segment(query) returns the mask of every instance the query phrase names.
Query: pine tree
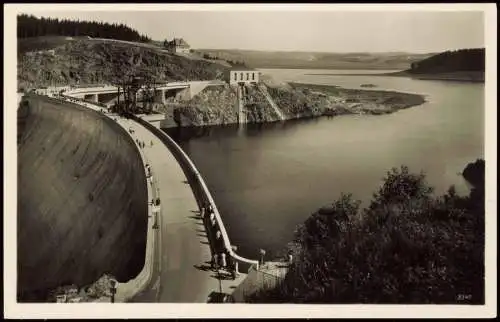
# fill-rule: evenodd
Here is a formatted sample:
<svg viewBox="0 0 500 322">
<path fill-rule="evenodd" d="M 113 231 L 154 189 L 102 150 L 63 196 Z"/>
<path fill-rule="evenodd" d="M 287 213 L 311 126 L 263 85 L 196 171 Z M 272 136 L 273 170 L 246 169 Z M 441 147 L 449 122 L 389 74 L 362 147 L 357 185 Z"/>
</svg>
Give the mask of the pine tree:
<svg viewBox="0 0 500 322">
<path fill-rule="evenodd" d="M 93 21 L 75 21 L 64 19 L 61 20 L 52 18 L 38 18 L 32 15 L 22 14 L 18 16 L 17 32 L 18 38 L 23 38 L 45 36 L 87 36 L 132 41 L 147 42 L 152 40 L 144 35 L 139 34 L 136 30 L 130 28 L 123 24 L 109 23 Z"/>
</svg>

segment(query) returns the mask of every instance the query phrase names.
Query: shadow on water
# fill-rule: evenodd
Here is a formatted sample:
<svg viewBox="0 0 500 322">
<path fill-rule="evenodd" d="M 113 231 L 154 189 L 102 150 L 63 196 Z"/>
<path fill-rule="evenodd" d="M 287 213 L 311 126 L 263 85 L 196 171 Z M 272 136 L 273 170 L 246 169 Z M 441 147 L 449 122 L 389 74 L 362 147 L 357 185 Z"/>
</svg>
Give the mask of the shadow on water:
<svg viewBox="0 0 500 322">
<path fill-rule="evenodd" d="M 262 123 L 251 123 L 242 125 L 234 124 L 192 127 L 178 127 L 165 129 L 161 129 L 165 132 L 179 144 L 190 141 L 192 139 L 204 137 L 218 138 L 219 137 L 228 137 L 236 135 L 244 135 L 250 137 L 254 137 L 262 135 L 266 132 L 273 131 L 292 130 L 300 125 L 311 123 L 318 123 L 323 117 L 318 117 L 316 118 L 311 118 L 295 119 L 282 122 Z"/>
</svg>

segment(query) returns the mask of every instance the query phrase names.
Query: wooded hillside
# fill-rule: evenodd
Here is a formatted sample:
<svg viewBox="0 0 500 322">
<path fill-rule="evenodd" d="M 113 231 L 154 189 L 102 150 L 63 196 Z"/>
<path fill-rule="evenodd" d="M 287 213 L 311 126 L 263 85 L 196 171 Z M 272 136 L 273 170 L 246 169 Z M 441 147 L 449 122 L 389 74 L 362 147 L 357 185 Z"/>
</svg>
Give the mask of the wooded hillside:
<svg viewBox="0 0 500 322">
<path fill-rule="evenodd" d="M 121 40 L 147 42 L 151 40 L 146 36 L 139 34 L 137 31 L 123 24 L 111 24 L 102 22 L 88 21 L 74 21 L 65 19 L 61 20 L 52 18 L 38 18 L 32 15 L 21 14 L 17 18 L 17 38 L 23 38 L 45 36 L 88 36 L 92 37 L 116 39 Z"/>
<path fill-rule="evenodd" d="M 477 48 L 475 49 L 464 49 L 453 51 L 447 51 L 425 59 L 421 61 L 412 63 L 410 69 L 406 71 L 413 74 L 434 73 L 441 73 L 463 71 L 485 71 L 485 48 Z"/>
</svg>

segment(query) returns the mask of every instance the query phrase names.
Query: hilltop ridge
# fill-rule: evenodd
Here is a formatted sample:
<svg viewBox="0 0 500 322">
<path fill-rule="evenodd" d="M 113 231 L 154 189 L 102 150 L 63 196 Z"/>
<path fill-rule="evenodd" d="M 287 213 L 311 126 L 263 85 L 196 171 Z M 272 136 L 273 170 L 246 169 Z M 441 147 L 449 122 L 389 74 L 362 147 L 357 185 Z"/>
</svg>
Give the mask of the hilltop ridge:
<svg viewBox="0 0 500 322">
<path fill-rule="evenodd" d="M 398 52 L 376 53 L 344 53 L 322 52 L 277 51 L 242 50 L 234 49 L 197 49 L 198 52 L 221 58 L 222 59 L 234 61 L 241 61 L 251 67 L 258 68 L 287 68 L 292 69 L 296 68 L 305 69 L 350 69 L 354 70 L 365 69 L 390 70 L 403 70 L 409 68 L 412 63 L 422 60 L 433 55 L 433 53 L 423 54 L 419 54 Z"/>
<path fill-rule="evenodd" d="M 484 82 L 485 78 L 485 48 L 475 48 L 471 49 L 463 49 L 451 51 L 446 51 L 432 56 L 420 61 L 412 63 L 409 69 L 388 75 L 399 76 L 409 76 L 413 78 L 424 79 L 456 80 L 480 82 Z"/>
<path fill-rule="evenodd" d="M 151 40 L 147 36 L 139 34 L 139 32 L 123 24 L 109 23 L 90 21 L 77 21 L 64 19 L 62 20 L 51 18 L 38 18 L 33 15 L 22 14 L 17 16 L 17 34 L 18 38 L 24 38 L 42 36 L 84 36 L 108 38 L 133 41 L 147 42 Z"/>
</svg>

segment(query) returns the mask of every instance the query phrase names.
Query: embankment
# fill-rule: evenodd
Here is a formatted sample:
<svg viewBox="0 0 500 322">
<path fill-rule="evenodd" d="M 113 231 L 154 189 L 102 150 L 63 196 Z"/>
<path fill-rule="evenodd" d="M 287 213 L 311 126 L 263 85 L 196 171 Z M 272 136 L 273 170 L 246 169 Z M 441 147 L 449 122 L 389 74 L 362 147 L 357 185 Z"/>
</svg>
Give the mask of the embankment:
<svg viewBox="0 0 500 322">
<path fill-rule="evenodd" d="M 139 273 L 143 267 L 148 217 L 146 179 L 138 149 L 123 128 L 104 116 L 80 106 L 37 95 L 26 94 L 18 111 L 18 300 L 23 302 L 34 301 L 45 301 L 48 291 L 67 284 L 86 285 L 94 282 L 106 273 L 113 275 L 120 282 L 125 282 Z"/>
</svg>

